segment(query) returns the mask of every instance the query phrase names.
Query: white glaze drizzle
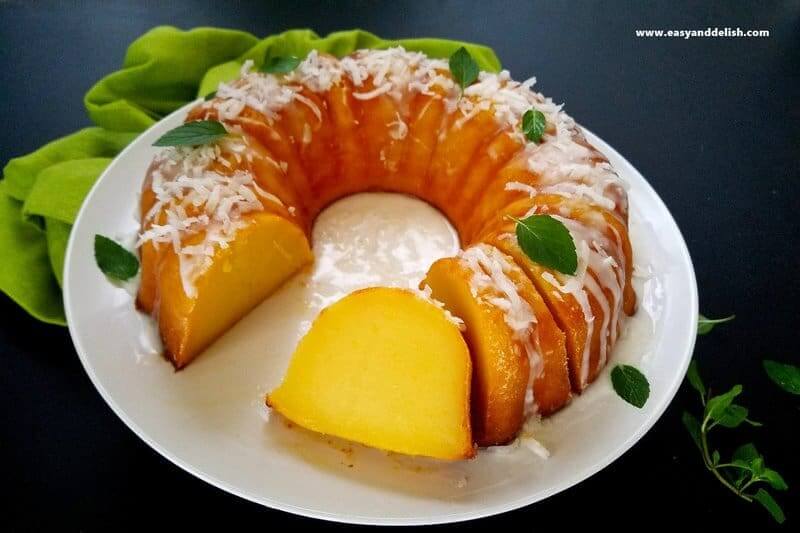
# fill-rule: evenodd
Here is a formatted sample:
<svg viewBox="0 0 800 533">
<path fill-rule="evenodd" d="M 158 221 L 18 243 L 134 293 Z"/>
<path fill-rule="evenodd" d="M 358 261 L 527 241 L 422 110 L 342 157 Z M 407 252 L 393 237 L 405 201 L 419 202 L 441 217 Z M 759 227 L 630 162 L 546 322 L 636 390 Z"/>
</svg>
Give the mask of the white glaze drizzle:
<svg viewBox="0 0 800 533">
<path fill-rule="evenodd" d="M 588 380 L 590 367 L 591 341 L 595 327 L 600 327 L 600 366 L 605 365 L 611 347 L 616 339 L 616 330 L 622 304 L 622 292 L 625 278 L 624 271 L 607 251 L 611 249 L 616 251 L 618 243 L 612 243 L 603 235 L 601 230 L 559 214 L 550 214 L 556 219 L 560 221 L 567 227 L 574 241 L 578 258 L 578 268 L 574 276 L 557 273 L 546 272 L 542 274 L 542 279 L 564 294 L 570 294 L 580 306 L 587 326 L 586 340 L 582 350 L 580 374 L 580 387 L 585 386 Z M 589 293 L 597 301 L 603 313 L 602 324 L 596 325 L 594 313 L 589 302 Z M 539 206 L 533 206 L 522 218 L 533 215 L 538 211 Z M 612 295 L 610 302 L 603 289 L 607 289 Z M 599 278 L 600 284 L 595 280 L 590 271 Z M 503 238 L 517 239 L 513 234 Z M 568 208 L 564 205 L 565 215 L 569 215 Z M 601 225 L 602 216 L 596 222 Z"/>
<path fill-rule="evenodd" d="M 532 338 L 535 334 L 536 317 L 530 305 L 520 296 L 518 287 L 508 275 L 513 267 L 501 252 L 491 245 L 479 244 L 470 247 L 461 252 L 459 256 L 463 264 L 469 268 L 472 273 L 470 284 L 473 295 L 480 300 L 494 306 L 503 312 L 504 320 L 511 330 L 514 340 L 522 346 L 530 362 L 532 376 L 537 376 L 542 372 L 543 364 L 538 345 Z"/>
</svg>

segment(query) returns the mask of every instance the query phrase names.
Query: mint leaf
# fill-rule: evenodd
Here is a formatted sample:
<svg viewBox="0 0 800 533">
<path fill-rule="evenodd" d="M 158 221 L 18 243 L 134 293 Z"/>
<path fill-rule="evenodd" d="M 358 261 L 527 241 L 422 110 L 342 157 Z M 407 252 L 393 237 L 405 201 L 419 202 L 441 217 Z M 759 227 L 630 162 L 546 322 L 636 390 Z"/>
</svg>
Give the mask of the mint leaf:
<svg viewBox="0 0 800 533">
<path fill-rule="evenodd" d="M 786 391 L 796 395 L 800 395 L 800 368 L 790 364 L 785 364 L 770 360 L 764 360 L 763 365 L 766 372 L 772 381 Z"/>
<path fill-rule="evenodd" d="M 742 424 L 747 418 L 748 410 L 742 406 L 734 404 L 731 404 L 724 410 L 717 420 L 718 423 L 723 426 L 729 428 L 735 428 Z"/>
<path fill-rule="evenodd" d="M 528 140 L 537 143 L 541 140 L 546 128 L 546 122 L 545 115 L 541 112 L 534 109 L 530 109 L 523 114 L 522 121 L 522 130 Z"/>
<path fill-rule="evenodd" d="M 765 468 L 760 477 L 768 483 L 773 489 L 784 491 L 788 489 L 788 486 L 780 474 L 776 471 L 769 468 Z"/>
<path fill-rule="evenodd" d="M 755 447 L 753 443 L 748 443 L 741 446 L 735 450 L 732 456 L 734 461 L 742 461 L 748 465 L 756 458 L 760 457 L 760 455 Z"/>
<path fill-rule="evenodd" d="M 125 281 L 135 276 L 139 268 L 139 263 L 137 257 L 113 240 L 101 235 L 95 235 L 94 246 L 94 253 L 97 265 L 104 274 L 109 277 L 116 280 Z"/>
<path fill-rule="evenodd" d="M 750 479 L 749 471 L 745 470 L 738 470 L 736 474 L 723 470 L 723 473 L 728 480 L 733 483 L 735 487 L 741 491 L 741 489 L 746 482 Z"/>
<path fill-rule="evenodd" d="M 288 73 L 294 70 L 299 65 L 301 61 L 298 57 L 292 56 L 277 56 L 266 59 L 260 70 L 261 72 L 270 73 Z"/>
<path fill-rule="evenodd" d="M 207 101 L 214 99 L 216 97 L 217 91 L 215 90 L 205 95 L 204 100 Z"/>
<path fill-rule="evenodd" d="M 742 393 L 742 386 L 737 384 L 729 391 L 721 395 L 713 397 L 707 403 L 705 411 L 705 418 L 719 422 L 719 420 L 725 413 L 728 408 L 732 403 L 735 397 Z"/>
<path fill-rule="evenodd" d="M 752 460 L 751 465 L 751 469 L 755 477 L 760 477 L 764 473 L 765 469 L 764 459 L 762 455 Z"/>
<path fill-rule="evenodd" d="M 698 320 L 698 326 L 697 335 L 703 335 L 708 333 L 718 324 L 729 322 L 735 319 L 735 315 L 730 315 L 730 316 L 718 319 L 712 319 L 708 318 L 701 314 L 700 313 Z"/>
<path fill-rule="evenodd" d="M 479 67 L 466 48 L 462 46 L 453 54 L 449 57 L 449 67 L 453 77 L 460 87 L 462 91 L 476 80 L 479 74 Z"/>
<path fill-rule="evenodd" d="M 549 215 L 533 215 L 521 220 L 513 217 L 509 217 L 516 222 L 516 234 L 519 245 L 525 254 L 532 260 L 544 266 L 572 276 L 577 271 L 577 254 L 575 245 L 571 235 L 564 224 Z"/>
<path fill-rule="evenodd" d="M 199 145 L 209 143 L 217 140 L 227 134 L 227 132 L 223 124 L 217 121 L 209 120 L 200 120 L 186 123 L 167 132 L 152 144 L 155 146 L 176 146 Z"/>
<path fill-rule="evenodd" d="M 692 387 L 700 394 L 702 403 L 705 403 L 706 389 L 699 374 L 698 367 L 696 360 L 692 359 L 688 368 L 686 377 Z"/>
<path fill-rule="evenodd" d="M 646 377 L 635 367 L 628 365 L 617 365 L 611 372 L 612 385 L 617 394 L 624 400 L 634 406 L 640 408 L 644 406 L 649 396 L 650 391 L 650 387 Z"/>
<path fill-rule="evenodd" d="M 692 415 L 688 412 L 684 411 L 682 415 L 682 422 L 698 448 L 702 451 L 701 436 L 701 427 L 699 421 Z"/>
<path fill-rule="evenodd" d="M 766 490 L 760 488 L 752 497 L 757 501 L 771 514 L 775 521 L 781 524 L 785 521 L 785 516 L 780 506 Z"/>
<path fill-rule="evenodd" d="M 752 473 L 749 465 L 750 464 L 740 460 L 735 460 L 731 463 L 737 467 L 738 467 L 736 474 L 729 473 L 725 476 L 731 481 L 732 481 L 737 488 L 741 488 L 745 482 L 752 478 Z"/>
</svg>

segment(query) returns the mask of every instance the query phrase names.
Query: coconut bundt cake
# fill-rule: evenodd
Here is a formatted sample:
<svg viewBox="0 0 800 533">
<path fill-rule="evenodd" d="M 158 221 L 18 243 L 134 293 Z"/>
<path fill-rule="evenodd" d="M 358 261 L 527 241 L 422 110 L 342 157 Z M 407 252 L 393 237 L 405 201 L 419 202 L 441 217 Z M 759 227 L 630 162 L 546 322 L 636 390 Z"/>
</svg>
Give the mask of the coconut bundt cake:
<svg viewBox="0 0 800 533">
<path fill-rule="evenodd" d="M 458 231 L 463 249 L 458 256 L 435 262 L 422 284 L 423 291 L 460 321 L 472 360 L 471 417 L 474 442 L 484 446 L 512 440 L 524 421 L 527 400 L 542 416 L 556 411 L 595 379 L 610 357 L 625 315 L 634 313 L 635 297 L 631 284 L 632 253 L 628 235 L 626 188 L 605 157 L 588 143 L 575 122 L 549 99 L 531 90 L 535 80 L 515 82 L 507 72 L 481 72 L 471 81 L 452 73 L 447 61 L 398 48 L 360 51 L 340 59 L 313 51 L 288 73 L 264 73 L 247 60 L 235 82 L 221 83 L 214 97 L 194 106 L 185 122 L 224 128 L 207 143 L 165 148 L 150 166 L 142 191 L 140 249 L 142 276 L 137 305 L 157 318 L 167 356 L 177 369 L 183 367 L 240 318 L 311 260 L 310 231 L 317 213 L 339 198 L 365 191 L 397 192 L 417 197 L 438 208 Z M 574 243 L 578 268 L 564 273 L 533 260 L 518 240 L 519 223 L 533 215 L 545 215 L 564 225 Z M 531 132 L 530 117 L 540 120 Z"/>
</svg>

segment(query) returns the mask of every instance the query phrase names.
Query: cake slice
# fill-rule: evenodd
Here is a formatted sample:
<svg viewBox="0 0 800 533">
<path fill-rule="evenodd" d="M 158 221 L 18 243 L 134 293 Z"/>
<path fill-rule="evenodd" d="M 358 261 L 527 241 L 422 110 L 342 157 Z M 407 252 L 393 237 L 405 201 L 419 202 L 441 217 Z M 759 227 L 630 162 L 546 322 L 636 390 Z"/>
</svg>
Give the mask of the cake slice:
<svg viewBox="0 0 800 533">
<path fill-rule="evenodd" d="M 474 369 L 472 407 L 473 430 L 476 442 L 483 446 L 503 444 L 514 438 L 524 422 L 526 393 L 533 380 L 534 403 L 545 413 L 551 413 L 567 403 L 570 397 L 570 389 L 563 336 L 554 323 L 531 283 L 509 258 L 493 247 L 482 244 L 467 249 L 458 257 L 441 259 L 432 265 L 423 283 L 430 287 L 433 298 L 443 303 L 449 311 L 463 320 L 466 326 L 465 337 L 470 348 Z"/>
<path fill-rule="evenodd" d="M 322 311 L 296 349 L 282 384 L 266 396 L 267 405 L 298 425 L 313 431 L 340 437 L 381 449 L 407 454 L 454 460 L 472 457 L 475 453 L 470 424 L 470 390 L 472 367 L 468 350 L 457 325 L 438 307 L 409 291 L 393 288 L 369 288 L 352 293 Z"/>
<path fill-rule="evenodd" d="M 496 246 L 514 259 L 525 272 L 543 298 L 561 330 L 565 333 L 571 381 L 574 391 L 582 392 L 597 377 L 606 364 L 612 349 L 617 340 L 622 312 L 627 311 L 625 304 L 625 275 L 620 269 L 619 263 L 611 258 L 615 255 L 609 248 L 613 245 L 597 230 L 585 222 L 561 217 L 569 229 L 577 248 L 579 257 L 579 268 L 575 276 L 568 276 L 543 267 L 530 259 L 520 248 L 515 235 L 515 222 L 508 220 L 498 224 L 498 229 L 488 234 L 483 235 L 482 239 Z"/>
<path fill-rule="evenodd" d="M 182 368 L 218 337 L 269 295 L 291 276 L 313 259 L 308 242 L 302 230 L 295 224 L 279 216 L 264 212 L 257 212 L 245 217 L 245 226 L 237 231 L 236 238 L 225 246 L 216 248 L 207 268 L 188 287 L 181 270 L 181 258 L 170 249 L 160 265 L 158 281 L 159 287 L 158 321 L 167 356 L 178 370 Z M 185 246 L 202 242 L 204 235 L 199 234 L 186 241 Z"/>
<path fill-rule="evenodd" d="M 548 416 L 565 406 L 571 400 L 572 392 L 569 374 L 565 335 L 559 327 L 543 299 L 524 271 L 517 266 L 513 259 L 498 250 L 497 254 L 501 259 L 505 273 L 514 282 L 521 297 L 530 305 L 535 317 L 535 325 L 531 333 L 534 351 L 535 364 L 531 364 L 532 378 L 533 400 L 536 412 L 543 416 Z"/>
</svg>

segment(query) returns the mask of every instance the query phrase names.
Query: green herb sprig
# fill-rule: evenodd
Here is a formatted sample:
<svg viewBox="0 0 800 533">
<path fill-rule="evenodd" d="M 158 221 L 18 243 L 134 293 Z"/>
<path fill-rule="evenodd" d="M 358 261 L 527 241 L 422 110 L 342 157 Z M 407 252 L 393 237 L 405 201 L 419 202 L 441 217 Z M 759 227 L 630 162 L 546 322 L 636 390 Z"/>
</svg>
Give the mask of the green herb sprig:
<svg viewBox="0 0 800 533">
<path fill-rule="evenodd" d="M 545 115 L 540 111 L 534 109 L 530 109 L 523 114 L 521 126 L 523 132 L 527 139 L 535 143 L 539 143 L 546 129 L 546 122 Z"/>
<path fill-rule="evenodd" d="M 449 59 L 449 67 L 453 77 L 460 87 L 463 95 L 464 89 L 470 85 L 478 78 L 479 72 L 479 68 L 476 62 L 463 45 L 451 55 Z"/>
<path fill-rule="evenodd" d="M 621 364 L 616 366 L 611 373 L 612 384 L 615 391 L 622 399 L 634 406 L 641 409 L 645 405 L 650 393 L 650 386 L 648 381 L 644 374 L 636 368 L 630 365 Z"/>
<path fill-rule="evenodd" d="M 705 467 L 728 489 L 742 499 L 748 502 L 758 501 L 778 523 L 784 523 L 785 516 L 780 506 L 764 486 L 783 492 L 788 488 L 781 475 L 776 471 L 766 467 L 764 458 L 751 442 L 736 449 L 729 461 L 723 462 L 719 451 L 710 447 L 709 434 L 717 426 L 734 428 L 744 423 L 754 426 L 762 425 L 748 418 L 748 409 L 734 402 L 742 391 L 741 385 L 736 385 L 723 394 L 712 396 L 702 381 L 698 370 L 696 360 L 692 360 L 686 377 L 692 388 L 698 392 L 704 409 L 702 421 L 687 411 L 682 414 L 682 422 L 700 451 Z"/>
<path fill-rule="evenodd" d="M 264 63 L 260 69 L 261 72 L 275 74 L 283 74 L 291 72 L 300 64 L 301 59 L 295 56 L 278 56 L 265 59 Z"/>
<path fill-rule="evenodd" d="M 800 395 L 800 368 L 790 364 L 786 364 L 771 360 L 763 360 L 763 366 L 765 371 L 770 379 L 785 391 L 795 395 Z"/>
<path fill-rule="evenodd" d="M 125 281 L 131 278 L 137 274 L 139 267 L 139 263 L 136 256 L 113 240 L 98 234 L 94 240 L 94 253 L 96 262 L 99 268 L 105 275 L 114 280 Z"/>
<path fill-rule="evenodd" d="M 201 120 L 186 123 L 171 130 L 166 133 L 153 143 L 153 146 L 163 147 L 170 146 L 192 146 L 210 143 L 215 141 L 227 135 L 227 131 L 221 122 L 210 120 Z"/>
<path fill-rule="evenodd" d="M 716 325 L 726 323 L 731 321 L 735 319 L 735 315 L 731 315 L 723 318 L 717 319 L 712 319 L 700 314 L 698 320 L 698 326 L 697 335 L 704 335 L 710 332 Z"/>
<path fill-rule="evenodd" d="M 521 249 L 532 260 L 544 266 L 569 275 L 574 275 L 577 270 L 577 253 L 575 244 L 569 231 L 563 223 L 549 215 L 542 214 L 529 216 L 524 219 L 519 219 L 508 214 L 508 218 L 516 223 L 516 236 Z"/>
</svg>

